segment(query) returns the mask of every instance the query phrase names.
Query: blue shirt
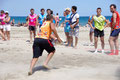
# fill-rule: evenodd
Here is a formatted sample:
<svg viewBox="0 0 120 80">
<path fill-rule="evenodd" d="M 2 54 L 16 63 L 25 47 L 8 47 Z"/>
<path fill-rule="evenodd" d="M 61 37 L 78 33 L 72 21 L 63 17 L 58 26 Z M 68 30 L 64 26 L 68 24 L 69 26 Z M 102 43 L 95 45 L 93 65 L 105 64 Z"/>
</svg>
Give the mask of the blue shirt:
<svg viewBox="0 0 120 80">
<path fill-rule="evenodd" d="M 39 17 L 40 22 L 39 22 L 41 26 L 43 23 L 44 18 L 46 18 L 46 14 L 42 15 L 40 12 Z"/>
<path fill-rule="evenodd" d="M 70 15 L 72 14 L 68 14 L 65 18 L 65 20 L 69 20 L 70 22 Z M 68 22 L 66 22 L 66 26 L 70 26 L 70 23 Z"/>
</svg>

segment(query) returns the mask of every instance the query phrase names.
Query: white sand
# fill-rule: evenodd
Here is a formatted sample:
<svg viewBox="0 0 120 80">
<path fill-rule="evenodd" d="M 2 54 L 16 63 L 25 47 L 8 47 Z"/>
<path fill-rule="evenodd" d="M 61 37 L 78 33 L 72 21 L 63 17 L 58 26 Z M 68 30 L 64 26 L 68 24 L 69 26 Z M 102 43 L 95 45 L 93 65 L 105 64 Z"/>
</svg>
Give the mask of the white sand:
<svg viewBox="0 0 120 80">
<path fill-rule="evenodd" d="M 53 69 L 49 70 L 46 70 L 41 67 L 47 55 L 47 54 L 46 50 L 41 58 L 40 56 L 40 58 L 34 70 L 35 70 L 34 74 L 32 76 L 28 76 L 27 73 L 29 69 L 31 58 L 32 60 L 32 44 L 30 44 L 27 42 L 25 41 L 29 40 L 29 33 L 27 29 L 27 28 L 20 27 L 22 28 L 14 27 L 13 26 L 11 33 L 11 41 L 9 41 L 5 42 L 0 40 L 0 80 L 120 80 L 120 55 L 118 56 L 110 56 L 106 55 L 109 51 L 109 46 L 108 42 L 109 34 L 109 29 L 105 29 L 105 45 L 106 43 L 105 50 L 106 54 L 103 54 L 99 53 L 95 54 L 91 52 L 95 49 L 94 48 L 93 46 L 84 46 L 84 44 L 88 44 L 89 42 L 89 28 L 80 28 L 80 35 L 79 40 L 78 49 L 74 49 L 72 48 L 59 45 L 55 46 L 56 48 L 56 52 L 53 58 L 49 64 L 49 66 Z M 59 33 L 60 36 L 65 40 L 63 29 L 58 29 Z M 99 49 L 101 49 L 100 42 L 99 40 Z"/>
</svg>

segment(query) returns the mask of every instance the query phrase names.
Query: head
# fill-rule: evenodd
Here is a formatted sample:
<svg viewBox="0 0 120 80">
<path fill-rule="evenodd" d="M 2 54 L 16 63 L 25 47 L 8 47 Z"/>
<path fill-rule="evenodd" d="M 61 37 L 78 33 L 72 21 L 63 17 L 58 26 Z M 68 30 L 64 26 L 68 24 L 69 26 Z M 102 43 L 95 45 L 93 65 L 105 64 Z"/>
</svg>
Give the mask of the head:
<svg viewBox="0 0 120 80">
<path fill-rule="evenodd" d="M 68 15 L 70 12 L 70 8 L 66 8 L 66 14 Z"/>
<path fill-rule="evenodd" d="M 43 15 L 45 11 L 45 10 L 43 7 L 41 10 L 40 10 Z"/>
<path fill-rule="evenodd" d="M 96 11 L 97 13 L 97 15 L 101 15 L 102 10 L 101 9 L 100 7 L 96 9 L 98 10 Z"/>
<path fill-rule="evenodd" d="M 46 17 L 46 21 L 53 21 L 53 16 L 51 15 L 47 15 Z"/>
<path fill-rule="evenodd" d="M 76 6 L 72 6 L 71 10 L 73 14 L 74 13 L 77 11 L 77 7 Z"/>
<path fill-rule="evenodd" d="M 7 10 L 5 13 L 6 16 L 9 16 L 9 14 Z"/>
<path fill-rule="evenodd" d="M 4 13 L 4 10 L 1 10 L 1 15 L 5 14 Z"/>
<path fill-rule="evenodd" d="M 49 9 L 47 9 L 47 14 L 51 15 L 49 14 L 51 14 L 51 10 Z"/>
<path fill-rule="evenodd" d="M 53 11 L 51 9 L 51 14 L 53 14 Z"/>
<path fill-rule="evenodd" d="M 34 14 L 34 9 L 32 9 L 34 8 L 30 9 L 31 14 Z"/>
<path fill-rule="evenodd" d="M 116 10 L 116 5 L 115 4 L 111 4 L 110 6 L 110 10 L 113 14 Z"/>
<path fill-rule="evenodd" d="M 57 12 L 56 15 L 59 15 Z"/>
</svg>

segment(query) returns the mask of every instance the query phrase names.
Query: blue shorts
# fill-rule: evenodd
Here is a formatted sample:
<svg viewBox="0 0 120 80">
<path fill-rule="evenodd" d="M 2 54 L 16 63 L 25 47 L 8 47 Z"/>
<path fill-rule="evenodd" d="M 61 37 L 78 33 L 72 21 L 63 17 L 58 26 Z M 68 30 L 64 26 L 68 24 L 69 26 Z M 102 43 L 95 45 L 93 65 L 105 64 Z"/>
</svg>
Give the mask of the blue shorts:
<svg viewBox="0 0 120 80">
<path fill-rule="evenodd" d="M 69 32 L 70 30 L 70 26 L 65 26 L 64 28 L 64 32 Z"/>
<path fill-rule="evenodd" d="M 120 30 L 120 29 L 116 29 L 112 31 L 110 35 L 110 36 L 114 37 L 119 36 Z"/>
</svg>

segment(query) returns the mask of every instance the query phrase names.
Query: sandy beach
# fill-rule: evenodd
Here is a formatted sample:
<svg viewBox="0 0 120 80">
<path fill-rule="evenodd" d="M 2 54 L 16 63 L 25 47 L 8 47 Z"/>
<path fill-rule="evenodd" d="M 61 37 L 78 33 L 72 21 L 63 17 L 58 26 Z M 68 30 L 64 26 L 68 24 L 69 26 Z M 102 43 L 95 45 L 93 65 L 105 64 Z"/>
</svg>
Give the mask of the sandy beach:
<svg viewBox="0 0 120 80">
<path fill-rule="evenodd" d="M 105 54 L 102 54 L 100 50 L 99 53 L 95 54 L 93 53 L 94 49 L 94 46 L 88 46 L 89 40 L 89 28 L 84 27 L 80 27 L 80 31 L 78 48 L 76 49 L 70 47 L 66 47 L 63 45 L 56 45 L 56 52 L 49 65 L 51 69 L 49 70 L 44 69 L 42 66 L 43 63 L 47 55 L 47 53 L 45 50 L 42 57 L 40 57 L 38 62 L 34 69 L 34 72 L 32 76 L 28 76 L 27 74 L 28 74 L 30 64 L 32 57 L 32 44 L 26 41 L 29 40 L 29 33 L 26 27 L 12 27 L 11 34 L 11 40 L 9 41 L 1 41 L 0 39 L 0 80 L 120 80 L 120 55 L 116 56 L 112 56 L 106 55 L 109 53 L 110 49 L 108 41 L 109 36 L 110 32 L 110 29 L 108 28 L 105 29 Z M 58 28 L 57 30 L 60 36 L 63 40 L 65 40 L 64 29 L 62 28 Z M 98 48 L 101 49 L 101 44 L 99 40 L 99 44 Z"/>
</svg>

